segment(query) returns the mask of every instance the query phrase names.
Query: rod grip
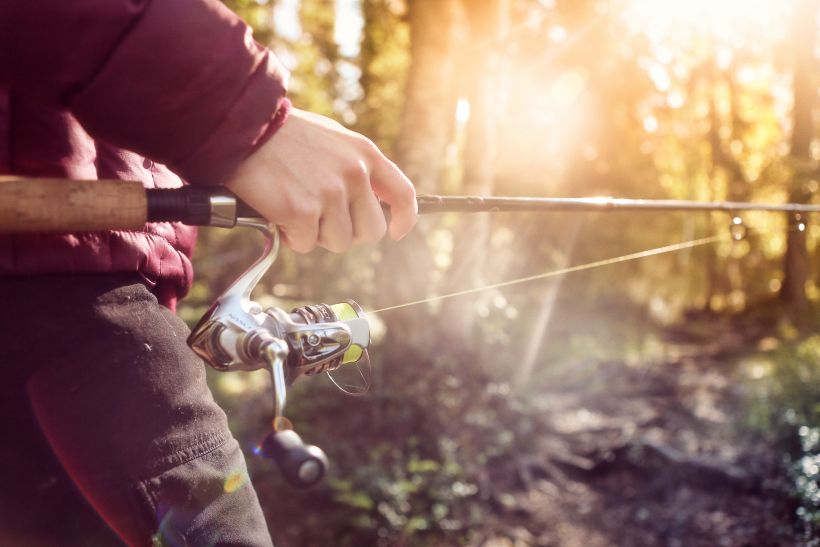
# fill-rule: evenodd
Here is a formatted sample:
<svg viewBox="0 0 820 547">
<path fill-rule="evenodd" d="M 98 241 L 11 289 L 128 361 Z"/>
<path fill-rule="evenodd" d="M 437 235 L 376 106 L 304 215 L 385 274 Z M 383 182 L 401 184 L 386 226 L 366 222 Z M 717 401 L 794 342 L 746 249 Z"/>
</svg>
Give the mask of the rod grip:
<svg viewBox="0 0 820 547">
<path fill-rule="evenodd" d="M 116 229 L 125 230 L 141 230 L 147 219 L 147 201 L 145 189 L 139 181 L 103 180 L 87 181 L 63 179 L 0 177 L 0 233 L 57 232 L 91 231 Z"/>
</svg>

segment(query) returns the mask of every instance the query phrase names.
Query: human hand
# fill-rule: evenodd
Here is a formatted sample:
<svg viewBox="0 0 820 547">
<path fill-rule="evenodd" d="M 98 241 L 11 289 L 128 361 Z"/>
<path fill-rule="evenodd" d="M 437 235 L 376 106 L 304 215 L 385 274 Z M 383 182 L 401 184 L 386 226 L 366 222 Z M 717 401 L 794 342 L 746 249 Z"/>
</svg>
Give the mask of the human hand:
<svg viewBox="0 0 820 547">
<path fill-rule="evenodd" d="M 390 206 L 391 214 L 389 232 L 392 239 L 400 239 L 413 227 L 417 219 L 417 206 L 414 189 L 408 178 L 365 137 L 349 130 L 329 118 L 293 108 L 283 126 L 241 164 L 226 186 L 280 229 L 285 244 L 297 252 L 308 252 L 318 245 L 335 252 L 345 251 L 352 243 L 377 241 L 385 234 L 387 223 L 379 200 Z"/>
</svg>

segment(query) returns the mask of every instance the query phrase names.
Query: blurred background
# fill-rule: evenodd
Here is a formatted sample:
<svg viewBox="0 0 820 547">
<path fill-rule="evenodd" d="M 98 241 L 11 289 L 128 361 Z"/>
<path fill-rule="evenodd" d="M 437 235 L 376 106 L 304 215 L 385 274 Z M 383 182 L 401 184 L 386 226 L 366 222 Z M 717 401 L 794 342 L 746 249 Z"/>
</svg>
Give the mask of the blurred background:
<svg viewBox="0 0 820 547">
<path fill-rule="evenodd" d="M 211 375 L 211 384 L 249 458 L 251 473 L 278 545 L 820 545 L 820 353 L 817 219 L 766 213 L 743 214 L 749 236 L 669 254 L 373 315 L 372 388 L 363 398 L 344 395 L 325 376 L 298 381 L 289 394 L 288 414 L 305 440 L 325 448 L 333 465 L 323 485 L 305 493 L 289 489 L 271 464 L 251 454 L 269 428 L 271 400 L 266 373 Z M 293 73 L 289 95 L 297 107 L 325 114 L 374 140 L 411 177 L 420 193 L 546 196 L 601 196 L 778 202 L 816 202 L 820 141 L 817 137 L 817 0 L 233 0 L 225 2 L 244 17 Z M 320 250 L 304 256 L 285 251 L 254 294 L 259 303 L 284 307 L 353 299 L 370 310 L 730 231 L 730 216 L 720 213 L 430 215 L 405 239 L 334 255 Z M 255 233 L 202 229 L 196 259 L 197 280 L 180 313 L 192 324 L 261 251 Z M 353 369 L 340 382 L 362 381 Z"/>
</svg>

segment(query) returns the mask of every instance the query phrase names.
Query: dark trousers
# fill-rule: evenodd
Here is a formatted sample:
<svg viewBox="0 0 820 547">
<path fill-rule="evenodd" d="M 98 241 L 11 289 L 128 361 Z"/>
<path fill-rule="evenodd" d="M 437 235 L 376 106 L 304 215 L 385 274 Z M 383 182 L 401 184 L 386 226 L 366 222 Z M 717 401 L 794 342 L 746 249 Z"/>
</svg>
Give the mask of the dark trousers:
<svg viewBox="0 0 820 547">
<path fill-rule="evenodd" d="M 228 429 L 225 413 L 216 405 L 205 382 L 204 364 L 186 346 L 187 328 L 171 311 L 161 306 L 137 275 L 127 274 L 48 275 L 25 278 L 0 278 L 0 481 L 0 545 L 109 545 L 115 536 L 98 526 L 98 516 L 76 504 L 77 489 L 124 542 L 139 545 L 268 545 L 272 544 L 256 494 L 248 480 L 244 457 Z"/>
</svg>

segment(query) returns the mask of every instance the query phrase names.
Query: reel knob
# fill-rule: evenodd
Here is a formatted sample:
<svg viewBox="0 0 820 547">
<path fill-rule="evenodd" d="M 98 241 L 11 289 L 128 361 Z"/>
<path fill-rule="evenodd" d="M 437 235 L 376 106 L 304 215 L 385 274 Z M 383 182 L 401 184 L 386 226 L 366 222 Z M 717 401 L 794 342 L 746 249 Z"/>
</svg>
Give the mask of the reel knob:
<svg viewBox="0 0 820 547">
<path fill-rule="evenodd" d="M 262 444 L 262 454 L 266 457 L 274 460 L 285 478 L 295 488 L 304 489 L 309 488 L 320 482 L 324 475 L 328 466 L 328 458 L 318 446 L 305 444 L 297 433 L 291 429 L 282 431 L 273 431 L 267 435 Z"/>
</svg>

